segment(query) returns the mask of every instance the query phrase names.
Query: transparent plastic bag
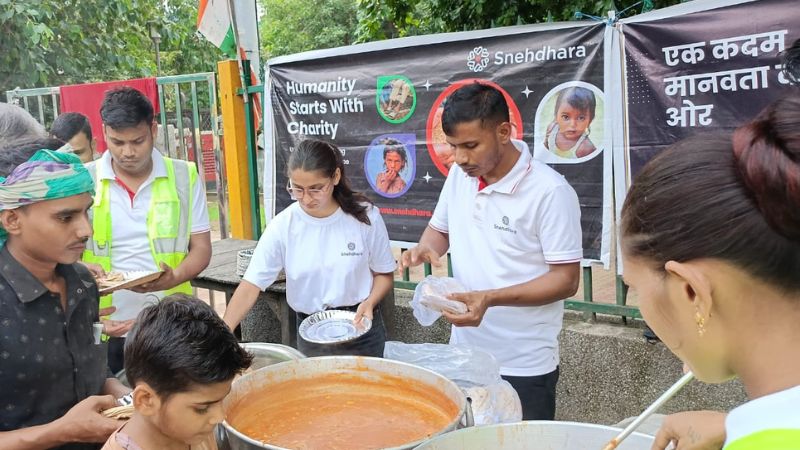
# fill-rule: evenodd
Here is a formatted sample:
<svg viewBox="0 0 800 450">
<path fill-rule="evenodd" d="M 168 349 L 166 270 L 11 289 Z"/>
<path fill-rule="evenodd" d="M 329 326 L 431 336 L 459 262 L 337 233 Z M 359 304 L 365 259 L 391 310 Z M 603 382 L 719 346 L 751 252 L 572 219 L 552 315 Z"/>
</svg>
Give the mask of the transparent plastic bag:
<svg viewBox="0 0 800 450">
<path fill-rule="evenodd" d="M 522 420 L 521 404 L 517 393 L 509 383 L 501 378 L 499 371 L 499 365 L 491 354 L 471 346 L 463 345 L 431 344 L 407 344 L 390 340 L 385 346 L 384 357 L 416 365 L 436 372 L 455 382 L 471 400 L 476 425 L 517 422 Z"/>
<path fill-rule="evenodd" d="M 417 286 L 411 303 L 414 316 L 422 326 L 431 326 L 441 315 L 442 311 L 446 310 L 455 314 L 462 314 L 467 312 L 467 308 L 465 304 L 461 302 L 448 299 L 447 295 L 458 292 L 465 292 L 466 290 L 458 281 L 453 278 L 447 277 L 436 277 L 429 275 L 424 278 Z"/>
</svg>

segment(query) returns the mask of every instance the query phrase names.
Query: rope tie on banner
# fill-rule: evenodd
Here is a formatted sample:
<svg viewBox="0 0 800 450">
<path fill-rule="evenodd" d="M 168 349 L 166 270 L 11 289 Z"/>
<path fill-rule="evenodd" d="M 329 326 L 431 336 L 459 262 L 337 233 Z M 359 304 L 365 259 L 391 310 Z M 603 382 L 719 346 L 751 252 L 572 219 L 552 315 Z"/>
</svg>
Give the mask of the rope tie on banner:
<svg viewBox="0 0 800 450">
<path fill-rule="evenodd" d="M 624 17 L 625 13 L 630 10 L 641 5 L 642 7 L 641 13 L 645 13 L 654 9 L 653 0 L 642 0 L 627 7 L 622 10 L 615 13 L 612 17 L 604 18 L 584 13 L 580 11 L 576 11 L 574 17 L 579 20 L 584 19 L 590 19 L 599 22 L 603 22 L 610 26 L 616 23 L 620 18 Z"/>
</svg>

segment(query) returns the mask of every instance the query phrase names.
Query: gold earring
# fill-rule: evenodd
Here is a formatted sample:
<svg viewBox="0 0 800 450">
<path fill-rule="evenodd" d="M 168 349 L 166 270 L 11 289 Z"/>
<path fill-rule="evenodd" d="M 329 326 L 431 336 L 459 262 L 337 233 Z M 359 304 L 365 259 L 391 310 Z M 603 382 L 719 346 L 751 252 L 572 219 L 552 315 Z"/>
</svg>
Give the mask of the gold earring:
<svg viewBox="0 0 800 450">
<path fill-rule="evenodd" d="M 701 338 L 705 333 L 706 331 L 705 324 L 706 320 L 701 314 L 699 310 L 696 312 L 695 319 L 696 323 L 698 327 L 698 334 Z"/>
</svg>

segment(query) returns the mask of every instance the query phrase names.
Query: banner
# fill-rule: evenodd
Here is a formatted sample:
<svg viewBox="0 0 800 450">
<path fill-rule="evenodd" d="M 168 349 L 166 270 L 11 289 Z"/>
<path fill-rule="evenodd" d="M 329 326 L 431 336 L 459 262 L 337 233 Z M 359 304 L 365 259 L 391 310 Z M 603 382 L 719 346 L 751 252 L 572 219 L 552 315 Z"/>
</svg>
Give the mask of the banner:
<svg viewBox="0 0 800 450">
<path fill-rule="evenodd" d="M 616 217 L 619 222 L 623 201 L 632 179 L 653 156 L 673 143 L 692 134 L 713 131 L 730 131 L 757 115 L 764 107 L 791 89 L 781 70 L 780 53 L 800 37 L 800 11 L 795 2 L 778 0 L 708 0 L 701 2 L 691 2 L 651 12 L 620 21 L 611 54 L 622 54 L 618 70 L 610 77 L 619 78 L 624 100 L 614 127 L 614 150 Z M 617 271 L 622 274 L 622 263 L 618 258 Z"/>
<path fill-rule="evenodd" d="M 790 90 L 790 84 L 781 71 L 780 53 L 800 37 L 800 8 L 797 2 L 781 0 L 764 0 L 734 4 L 730 2 L 695 2 L 642 15 L 623 22 L 621 27 L 624 42 L 628 145 L 627 184 L 649 159 L 669 145 L 692 134 L 716 130 L 731 130 L 751 119 L 767 105 Z M 689 6 L 693 8 L 701 6 L 706 10 L 686 13 Z"/>
<path fill-rule="evenodd" d="M 266 127 L 268 148 L 274 148 L 274 160 L 267 161 L 265 186 L 277 186 L 274 192 L 265 193 L 268 207 L 274 203 L 276 213 L 292 203 L 286 190 L 286 162 L 292 149 L 304 138 L 322 139 L 338 145 L 344 157 L 347 175 L 356 190 L 364 192 L 380 208 L 391 238 L 396 243 L 416 242 L 426 227 L 454 158 L 440 126 L 444 99 L 457 88 L 478 79 L 500 89 L 507 100 L 515 138 L 526 142 L 536 157 L 564 175 L 577 192 L 581 205 L 585 259 L 608 261 L 612 197 L 610 129 L 606 114 L 604 36 L 612 30 L 602 23 L 565 23 L 515 27 L 393 40 L 287 56 L 270 60 L 267 70 L 272 120 Z M 583 124 L 573 128 L 566 119 L 580 116 Z"/>
</svg>

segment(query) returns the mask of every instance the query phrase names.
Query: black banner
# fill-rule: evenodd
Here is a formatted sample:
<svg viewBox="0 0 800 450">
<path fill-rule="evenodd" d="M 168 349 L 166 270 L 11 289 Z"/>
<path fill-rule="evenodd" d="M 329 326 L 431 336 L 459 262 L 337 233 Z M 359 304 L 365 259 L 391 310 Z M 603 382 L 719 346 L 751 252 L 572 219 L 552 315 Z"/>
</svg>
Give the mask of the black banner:
<svg viewBox="0 0 800 450">
<path fill-rule="evenodd" d="M 665 147 L 692 134 L 709 130 L 731 130 L 751 119 L 767 105 L 790 89 L 789 81 L 783 76 L 779 53 L 800 37 L 800 5 L 796 1 L 764 0 L 739 4 L 649 21 L 625 23 L 623 27 L 626 73 L 629 150 L 629 172 L 633 177 L 648 160 Z"/>
<path fill-rule="evenodd" d="M 452 159 L 440 125 L 442 102 L 452 90 L 475 79 L 492 83 L 505 93 L 517 139 L 525 141 L 534 155 L 564 175 L 577 192 L 581 202 L 585 257 L 592 260 L 600 257 L 604 207 L 610 205 L 610 179 L 604 179 L 604 170 L 610 172 L 609 137 L 605 130 L 604 67 L 604 24 L 528 26 L 449 35 L 431 36 L 317 52 L 270 61 L 269 72 L 275 158 L 276 212 L 285 208 L 292 202 L 283 188 L 286 184 L 285 163 L 294 146 L 303 138 L 316 138 L 333 142 L 343 151 L 347 175 L 356 189 L 366 193 L 381 210 L 393 241 L 416 242 L 425 228 L 434 209 Z M 585 125 L 574 129 L 558 118 L 584 115 Z M 386 172 L 390 166 L 398 169 L 395 180 Z"/>
</svg>

